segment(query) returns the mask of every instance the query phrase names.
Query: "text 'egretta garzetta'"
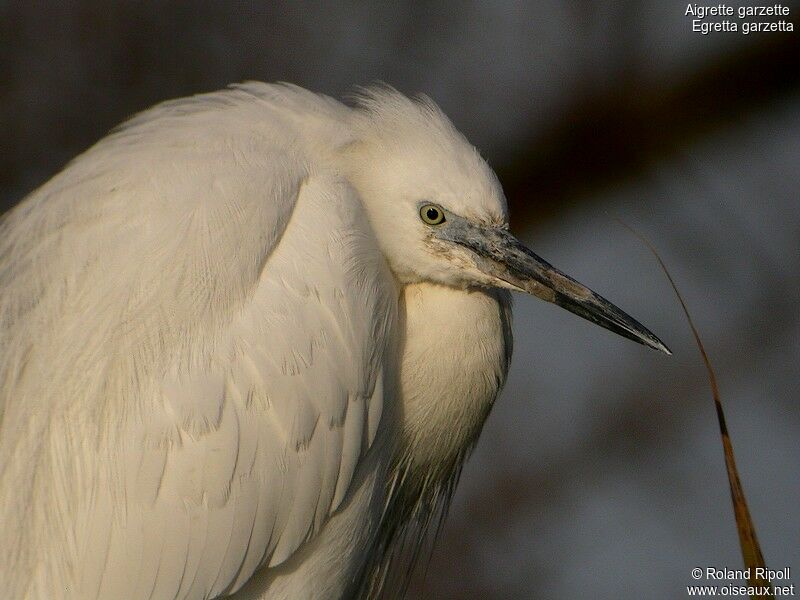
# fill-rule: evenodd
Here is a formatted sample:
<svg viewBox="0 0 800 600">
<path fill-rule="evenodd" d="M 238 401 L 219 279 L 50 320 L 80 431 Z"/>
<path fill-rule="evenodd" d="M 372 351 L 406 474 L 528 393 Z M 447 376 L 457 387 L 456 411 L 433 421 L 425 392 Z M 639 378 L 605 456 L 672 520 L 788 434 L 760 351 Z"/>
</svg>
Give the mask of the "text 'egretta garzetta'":
<svg viewBox="0 0 800 600">
<path fill-rule="evenodd" d="M 506 201 L 494 173 L 430 100 L 408 98 L 384 86 L 363 91 L 354 108 L 293 86 L 249 83 L 214 93 L 168 102 L 138 115 L 91 148 L 11 211 L 0 224 L 0 590 L 1 598 L 199 599 L 214 598 L 314 599 L 389 596 L 399 592 L 424 532 L 444 512 L 461 468 L 505 380 L 511 352 L 510 291 L 528 292 L 653 349 L 668 350 L 652 333 L 616 307 L 536 256 L 509 233 Z"/>
</svg>

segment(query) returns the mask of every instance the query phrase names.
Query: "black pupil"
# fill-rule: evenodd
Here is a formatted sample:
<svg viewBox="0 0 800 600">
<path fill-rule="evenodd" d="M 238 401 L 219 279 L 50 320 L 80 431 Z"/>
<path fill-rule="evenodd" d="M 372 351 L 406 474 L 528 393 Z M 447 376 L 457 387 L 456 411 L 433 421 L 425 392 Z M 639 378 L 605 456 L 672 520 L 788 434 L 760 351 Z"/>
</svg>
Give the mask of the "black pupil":
<svg viewBox="0 0 800 600">
<path fill-rule="evenodd" d="M 433 221 L 438 220 L 439 214 L 438 210 L 434 208 L 428 208 L 426 212 L 426 214 L 429 220 Z"/>
</svg>

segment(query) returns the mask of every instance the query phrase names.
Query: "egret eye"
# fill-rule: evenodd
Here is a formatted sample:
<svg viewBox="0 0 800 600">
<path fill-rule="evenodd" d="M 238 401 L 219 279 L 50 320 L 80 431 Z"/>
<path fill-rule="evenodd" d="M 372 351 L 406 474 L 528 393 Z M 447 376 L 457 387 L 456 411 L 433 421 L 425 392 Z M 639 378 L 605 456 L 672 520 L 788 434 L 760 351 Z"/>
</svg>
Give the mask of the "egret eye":
<svg viewBox="0 0 800 600">
<path fill-rule="evenodd" d="M 439 207 L 429 204 L 421 206 L 420 212 L 420 216 L 423 221 L 424 222 L 429 225 L 439 225 L 445 221 L 445 217 L 443 212 Z"/>
</svg>

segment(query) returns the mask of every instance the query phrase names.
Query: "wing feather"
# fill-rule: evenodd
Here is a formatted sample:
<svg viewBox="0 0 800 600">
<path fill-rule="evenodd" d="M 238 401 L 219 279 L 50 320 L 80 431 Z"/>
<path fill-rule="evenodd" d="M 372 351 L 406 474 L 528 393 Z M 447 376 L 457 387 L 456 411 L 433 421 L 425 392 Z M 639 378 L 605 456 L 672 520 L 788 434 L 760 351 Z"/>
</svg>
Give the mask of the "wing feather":
<svg viewBox="0 0 800 600">
<path fill-rule="evenodd" d="M 274 105 L 289 102 L 290 88 L 269 92 L 249 86 L 149 111 L 99 144 L 31 196 L 0 225 L 0 282 L 6 292 L 0 300 L 0 460 L 2 538 L 15 550 L 0 560 L 0 590 L 4 597 L 210 598 L 236 591 L 259 567 L 279 565 L 319 532 L 347 496 L 354 474 L 377 434 L 384 397 L 381 378 L 396 308 L 396 291 L 353 190 L 335 174 L 310 168 L 296 138 L 297 117 L 283 119 Z M 339 109 L 325 100 L 315 116 L 317 127 Z"/>
</svg>

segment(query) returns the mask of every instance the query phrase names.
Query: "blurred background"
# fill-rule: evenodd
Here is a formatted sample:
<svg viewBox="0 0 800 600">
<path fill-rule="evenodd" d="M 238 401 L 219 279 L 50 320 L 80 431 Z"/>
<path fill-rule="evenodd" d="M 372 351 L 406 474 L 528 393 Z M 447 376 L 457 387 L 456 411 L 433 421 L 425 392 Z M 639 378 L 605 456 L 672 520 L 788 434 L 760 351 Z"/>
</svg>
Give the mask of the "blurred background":
<svg viewBox="0 0 800 600">
<path fill-rule="evenodd" d="M 405 92 L 430 94 L 497 170 L 511 206 L 513 228 L 542 256 L 623 307 L 663 338 L 675 353 L 670 359 L 617 337 L 552 306 L 527 297 L 516 298 L 514 359 L 508 383 L 467 466 L 425 577 L 419 569 L 410 597 L 453 599 L 534 598 L 683 598 L 692 567 L 742 568 L 714 409 L 700 358 L 666 280 L 642 244 L 614 220 L 621 218 L 655 242 L 682 290 L 716 366 L 741 475 L 768 566 L 800 572 L 800 180 L 800 33 L 698 33 L 678 1 L 308 2 L 0 2 L 0 208 L 6 210 L 126 117 L 161 100 L 215 89 L 246 79 L 289 81 L 339 98 L 357 85 L 383 79 Z M 788 2 L 790 19 L 798 30 L 800 2 Z"/>
</svg>

